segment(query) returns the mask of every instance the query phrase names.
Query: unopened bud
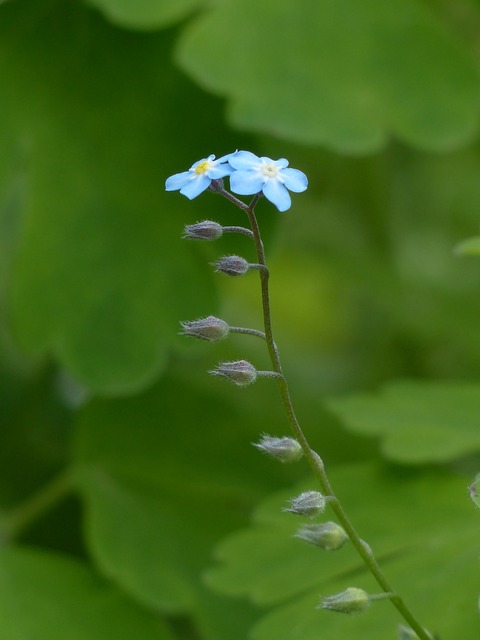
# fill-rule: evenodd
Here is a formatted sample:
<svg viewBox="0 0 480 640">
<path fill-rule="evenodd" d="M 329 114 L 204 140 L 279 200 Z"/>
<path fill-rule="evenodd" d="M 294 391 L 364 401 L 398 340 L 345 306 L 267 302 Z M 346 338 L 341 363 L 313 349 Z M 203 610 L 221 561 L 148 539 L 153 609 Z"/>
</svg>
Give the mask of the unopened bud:
<svg viewBox="0 0 480 640">
<path fill-rule="evenodd" d="M 256 381 L 257 375 L 257 371 L 252 364 L 245 360 L 241 360 L 237 361 L 220 363 L 215 370 L 210 371 L 211 375 L 216 375 L 224 377 L 238 386 L 244 387 Z"/>
<path fill-rule="evenodd" d="M 249 270 L 250 266 L 249 264 L 243 257 L 235 255 L 221 257 L 218 261 L 212 264 L 216 267 L 217 271 L 220 271 L 230 276 L 240 276 L 244 274 Z"/>
<path fill-rule="evenodd" d="M 480 508 L 480 473 L 476 475 L 476 477 L 472 483 L 469 487 L 469 493 L 472 500 L 476 506 Z"/>
<path fill-rule="evenodd" d="M 292 462 L 300 459 L 303 453 L 302 449 L 298 441 L 290 437 L 273 437 L 265 434 L 263 434 L 259 443 L 253 443 L 253 446 L 282 462 Z"/>
<path fill-rule="evenodd" d="M 308 491 L 301 494 L 297 497 L 290 500 L 290 507 L 283 510 L 298 515 L 310 517 L 312 518 L 324 512 L 326 505 L 326 499 L 319 491 Z"/>
<path fill-rule="evenodd" d="M 348 614 L 357 614 L 362 612 L 368 608 L 370 604 L 370 597 L 368 593 L 362 589 L 353 587 L 349 587 L 343 592 L 330 596 L 323 597 L 318 607 L 319 608 L 325 609 Z"/>
<path fill-rule="evenodd" d="M 407 626 L 399 624 L 398 629 L 398 640 L 419 640 L 419 636 L 415 632 L 414 630 Z M 424 629 L 428 636 L 433 639 L 433 636 L 429 632 Z"/>
<path fill-rule="evenodd" d="M 226 338 L 229 333 L 229 325 L 224 321 L 213 316 L 208 316 L 208 317 L 193 321 L 182 322 L 181 325 L 183 330 L 180 334 L 199 338 L 211 342 L 217 342 Z"/>
<path fill-rule="evenodd" d="M 322 524 L 304 525 L 296 532 L 295 537 L 310 543 L 323 549 L 329 551 L 336 550 L 342 547 L 348 539 L 346 532 L 341 526 L 334 522 L 327 522 Z"/>
<path fill-rule="evenodd" d="M 223 235 L 223 227 L 219 223 L 212 221 L 207 220 L 191 225 L 186 225 L 184 229 L 184 238 L 204 240 L 215 240 L 219 238 Z"/>
<path fill-rule="evenodd" d="M 210 184 L 208 188 L 210 190 L 214 192 L 219 193 L 223 191 L 224 190 L 224 186 L 223 179 L 219 178 L 217 179 L 213 179 Z"/>
</svg>

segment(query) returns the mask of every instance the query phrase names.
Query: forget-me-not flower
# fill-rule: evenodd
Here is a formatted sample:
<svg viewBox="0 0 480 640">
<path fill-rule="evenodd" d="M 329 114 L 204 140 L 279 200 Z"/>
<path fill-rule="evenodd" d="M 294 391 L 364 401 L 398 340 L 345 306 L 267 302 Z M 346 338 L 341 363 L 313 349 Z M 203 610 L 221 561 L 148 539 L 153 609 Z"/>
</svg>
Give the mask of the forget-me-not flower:
<svg viewBox="0 0 480 640">
<path fill-rule="evenodd" d="M 169 177 L 166 181 L 165 187 L 167 191 L 173 191 L 177 190 L 191 200 L 196 197 L 208 188 L 213 180 L 220 179 L 234 172 L 234 168 L 227 162 L 232 154 L 225 155 L 215 160 L 215 155 L 212 154 L 206 158 L 194 163 L 188 171 L 182 172 Z"/>
<path fill-rule="evenodd" d="M 289 162 L 285 159 L 273 160 L 267 157 L 258 157 L 249 151 L 238 151 L 230 156 L 228 162 L 235 170 L 230 176 L 230 187 L 233 192 L 240 195 L 251 195 L 262 192 L 266 198 L 274 204 L 279 211 L 285 211 L 291 207 L 291 199 L 288 190 L 295 192 L 302 192 L 306 190 L 308 185 L 307 177 L 303 172 L 288 167 Z"/>
</svg>

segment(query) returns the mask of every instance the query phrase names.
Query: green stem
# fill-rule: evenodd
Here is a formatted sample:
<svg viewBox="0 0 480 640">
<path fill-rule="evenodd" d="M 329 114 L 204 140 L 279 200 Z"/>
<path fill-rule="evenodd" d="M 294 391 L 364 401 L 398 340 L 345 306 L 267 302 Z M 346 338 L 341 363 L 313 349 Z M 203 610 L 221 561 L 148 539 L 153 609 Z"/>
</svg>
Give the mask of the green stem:
<svg viewBox="0 0 480 640">
<path fill-rule="evenodd" d="M 73 485 L 73 475 L 68 469 L 56 476 L 36 493 L 15 509 L 2 515 L 0 527 L 0 542 L 7 543 L 14 539 L 19 537 L 34 521 L 57 505 L 62 499 L 72 491 Z"/>
<path fill-rule="evenodd" d="M 265 337 L 272 364 L 273 369 L 278 375 L 277 382 L 282 402 L 293 432 L 300 445 L 307 460 L 325 495 L 331 497 L 331 506 L 338 520 L 345 530 L 352 543 L 381 588 L 385 592 L 404 619 L 416 633 L 420 640 L 431 640 L 431 638 L 416 619 L 401 597 L 394 590 L 391 586 L 369 547 L 359 536 L 334 492 L 328 479 L 322 459 L 316 452 L 312 450 L 298 422 L 290 396 L 286 379 L 283 374 L 279 353 L 273 337 L 271 318 L 271 309 L 269 297 L 269 273 L 266 265 L 265 254 L 260 232 L 254 210 L 258 198 L 254 197 L 248 208 L 242 207 L 247 213 L 253 234 L 259 264 L 266 267 L 258 272 L 260 276 Z"/>
</svg>

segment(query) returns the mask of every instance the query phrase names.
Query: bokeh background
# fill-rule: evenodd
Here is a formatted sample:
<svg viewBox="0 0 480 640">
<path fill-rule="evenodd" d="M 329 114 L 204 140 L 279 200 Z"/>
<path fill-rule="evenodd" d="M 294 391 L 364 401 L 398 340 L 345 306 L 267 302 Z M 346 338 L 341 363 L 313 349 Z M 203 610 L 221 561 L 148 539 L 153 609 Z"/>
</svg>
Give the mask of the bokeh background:
<svg viewBox="0 0 480 640">
<path fill-rule="evenodd" d="M 206 374 L 220 361 L 247 358 L 261 370 L 270 367 L 263 345 L 255 338 L 233 335 L 225 344 L 204 344 L 178 335 L 179 322 L 214 314 L 233 325 L 261 328 L 260 290 L 255 272 L 234 280 L 215 273 L 209 263 L 228 252 L 256 260 L 247 238 L 230 234 L 211 244 L 181 239 L 184 225 L 211 218 L 229 226 L 247 224 L 241 211 L 209 191 L 193 201 L 164 190 L 165 179 L 212 153 L 220 156 L 240 148 L 273 158 L 286 157 L 309 176 L 309 190 L 294 196 L 291 210 L 281 214 L 265 199 L 256 207 L 271 273 L 273 325 L 298 415 L 309 438 L 322 454 L 353 517 L 430 628 L 442 638 L 478 639 L 479 522 L 465 489 L 480 466 L 480 259 L 453 250 L 466 238 L 477 235 L 480 219 L 480 5 L 478 0 L 262 0 L 9 0 L 0 3 L 0 636 L 6 640 L 128 640 L 141 636 L 156 640 L 308 640 L 321 637 L 395 638 L 398 615 L 384 602 L 354 621 L 315 610 L 319 595 L 354 585 L 375 589 L 352 550 L 326 557 L 290 538 L 296 526 L 279 508 L 309 475 L 305 466 L 281 466 L 263 457 L 250 445 L 264 432 L 281 435 L 289 432 L 274 383 L 265 379 L 242 391 Z"/>
</svg>

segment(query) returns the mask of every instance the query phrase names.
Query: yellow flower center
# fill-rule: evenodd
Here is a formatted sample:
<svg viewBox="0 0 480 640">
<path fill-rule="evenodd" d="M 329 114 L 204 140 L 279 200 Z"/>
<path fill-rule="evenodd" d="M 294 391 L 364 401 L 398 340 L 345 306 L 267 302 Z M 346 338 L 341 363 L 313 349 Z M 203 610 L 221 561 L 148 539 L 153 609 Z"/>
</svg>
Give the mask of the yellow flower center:
<svg viewBox="0 0 480 640">
<path fill-rule="evenodd" d="M 269 164 L 265 163 L 262 167 L 262 172 L 266 179 L 267 178 L 277 178 L 279 171 L 277 167 L 273 164 Z"/>
<path fill-rule="evenodd" d="M 197 165 L 195 168 L 195 173 L 199 175 L 206 173 L 209 170 L 210 166 L 210 161 L 206 160 Z"/>
</svg>

